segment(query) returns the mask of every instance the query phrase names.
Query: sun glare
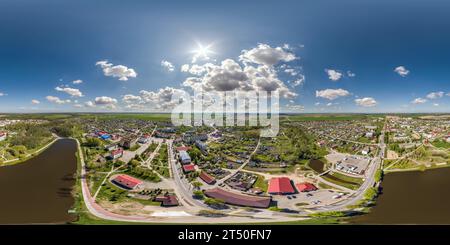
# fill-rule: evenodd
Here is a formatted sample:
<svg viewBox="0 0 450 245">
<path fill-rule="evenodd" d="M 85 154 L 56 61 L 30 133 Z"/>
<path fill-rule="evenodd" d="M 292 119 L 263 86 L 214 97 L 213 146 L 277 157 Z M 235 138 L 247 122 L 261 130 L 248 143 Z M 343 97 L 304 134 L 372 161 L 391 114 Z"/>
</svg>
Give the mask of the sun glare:
<svg viewBox="0 0 450 245">
<path fill-rule="evenodd" d="M 193 51 L 194 55 L 192 61 L 194 63 L 199 59 L 205 60 L 209 60 L 209 55 L 215 53 L 211 50 L 212 44 L 206 45 L 208 46 L 203 46 L 201 43 L 197 43 L 197 49 Z"/>
</svg>

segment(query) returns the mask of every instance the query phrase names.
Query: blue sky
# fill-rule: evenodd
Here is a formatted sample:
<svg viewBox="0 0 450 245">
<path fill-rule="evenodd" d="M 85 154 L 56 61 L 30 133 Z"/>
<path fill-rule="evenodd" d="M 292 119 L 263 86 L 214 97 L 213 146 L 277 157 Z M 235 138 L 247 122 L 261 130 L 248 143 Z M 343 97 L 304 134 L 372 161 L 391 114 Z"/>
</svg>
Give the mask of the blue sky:
<svg viewBox="0 0 450 245">
<path fill-rule="evenodd" d="M 117 111 L 168 111 L 167 96 L 182 89 L 190 92 L 198 84 L 214 89 L 232 88 L 257 90 L 269 87 L 283 93 L 282 110 L 297 112 L 450 112 L 450 28 L 449 1 L 416 1 L 408 0 L 346 1 L 125 1 L 7 1 L 0 2 L 0 112 Z M 192 63 L 195 55 L 200 57 Z M 74 84 L 75 79 L 83 82 Z"/>
</svg>

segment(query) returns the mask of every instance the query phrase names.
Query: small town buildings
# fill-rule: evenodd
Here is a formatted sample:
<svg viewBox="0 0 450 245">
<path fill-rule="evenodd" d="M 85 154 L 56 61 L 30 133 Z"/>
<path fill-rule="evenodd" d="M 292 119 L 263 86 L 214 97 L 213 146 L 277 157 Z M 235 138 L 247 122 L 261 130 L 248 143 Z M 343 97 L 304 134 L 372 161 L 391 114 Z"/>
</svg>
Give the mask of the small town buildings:
<svg viewBox="0 0 450 245">
<path fill-rule="evenodd" d="M 147 134 L 142 136 L 138 139 L 138 143 L 143 144 L 144 144 L 148 143 L 151 137 L 151 136 Z"/>
<path fill-rule="evenodd" d="M 305 192 L 316 191 L 318 188 L 313 184 L 307 182 L 304 182 L 296 184 L 296 187 L 299 192 Z"/>
<path fill-rule="evenodd" d="M 182 164 L 189 164 L 191 163 L 191 159 L 189 155 L 186 151 L 180 151 L 179 153 L 179 157 Z"/>
<path fill-rule="evenodd" d="M 183 169 L 184 173 L 194 172 L 195 170 L 195 165 L 193 164 L 186 164 L 188 165 L 183 165 Z"/>
<path fill-rule="evenodd" d="M 115 159 L 119 158 L 123 156 L 123 149 L 119 148 L 120 149 L 113 150 L 111 153 L 110 157 L 111 159 Z"/>
<path fill-rule="evenodd" d="M 0 141 L 2 141 L 6 140 L 7 136 L 7 133 L 5 132 L 0 132 Z"/>
<path fill-rule="evenodd" d="M 169 195 L 163 195 L 157 196 L 154 200 L 157 202 L 161 202 L 161 206 L 165 207 L 169 207 L 178 206 L 179 204 L 178 200 L 177 199 L 176 195 L 172 194 L 167 194 Z"/>
<path fill-rule="evenodd" d="M 177 152 L 183 151 L 187 151 L 191 150 L 191 147 L 187 146 L 181 146 L 176 148 Z"/>
<path fill-rule="evenodd" d="M 125 174 L 121 174 L 119 175 L 118 175 L 112 179 L 112 183 L 116 184 L 117 185 L 122 188 L 130 190 L 134 189 L 140 186 L 143 182 L 140 180 Z"/>
<path fill-rule="evenodd" d="M 205 143 L 201 141 L 197 140 L 196 142 L 195 140 L 195 145 L 199 148 L 202 153 L 202 154 L 207 155 L 207 147 L 206 143 Z"/>
<path fill-rule="evenodd" d="M 204 182 L 210 185 L 216 184 L 214 183 L 216 182 L 215 178 L 204 171 L 202 171 L 199 176 Z"/>
<path fill-rule="evenodd" d="M 286 177 L 279 177 L 275 178 L 272 178 L 269 182 L 268 193 L 270 194 L 279 195 L 294 194 L 295 192 L 290 179 Z"/>
<path fill-rule="evenodd" d="M 118 148 L 118 145 L 116 144 L 108 144 L 110 145 L 106 145 L 105 148 L 106 150 L 110 151 L 114 150 Z"/>
<path fill-rule="evenodd" d="M 128 149 L 129 149 L 136 145 L 137 141 L 137 140 L 138 139 L 134 138 L 128 137 L 130 138 L 123 139 L 121 143 L 120 144 L 123 148 Z"/>
</svg>

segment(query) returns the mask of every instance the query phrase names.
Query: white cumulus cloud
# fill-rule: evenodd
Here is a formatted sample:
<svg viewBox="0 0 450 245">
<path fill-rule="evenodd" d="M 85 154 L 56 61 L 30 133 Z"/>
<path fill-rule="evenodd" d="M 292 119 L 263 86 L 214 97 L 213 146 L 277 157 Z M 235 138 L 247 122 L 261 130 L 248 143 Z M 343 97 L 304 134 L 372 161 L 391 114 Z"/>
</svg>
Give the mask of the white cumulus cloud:
<svg viewBox="0 0 450 245">
<path fill-rule="evenodd" d="M 408 70 L 403 66 L 399 66 L 395 68 L 394 71 L 395 72 L 400 75 L 400 76 L 405 77 L 411 72 Z"/>
<path fill-rule="evenodd" d="M 440 91 L 438 92 L 433 92 L 429 93 L 426 97 L 429 99 L 435 99 L 442 98 L 444 96 L 444 92 Z"/>
<path fill-rule="evenodd" d="M 100 96 L 102 97 L 96 97 L 94 101 L 95 104 L 98 105 L 112 105 L 117 104 L 117 99 L 115 99 L 110 97 L 104 96 Z"/>
<path fill-rule="evenodd" d="M 167 71 L 169 72 L 173 72 L 175 69 L 174 65 L 170 62 L 166 60 L 162 60 L 161 62 L 161 66 Z"/>
<path fill-rule="evenodd" d="M 320 90 L 316 91 L 316 97 L 319 97 L 324 98 L 329 100 L 333 100 L 338 98 L 350 95 L 350 92 L 346 90 L 342 89 L 326 89 L 324 90 Z"/>
<path fill-rule="evenodd" d="M 415 99 L 410 103 L 415 104 L 422 104 L 427 102 L 427 100 L 422 98 L 417 98 Z"/>
<path fill-rule="evenodd" d="M 327 74 L 329 79 L 333 81 L 337 81 L 341 79 L 343 75 L 342 73 L 336 70 L 330 69 L 325 69 L 325 71 Z"/>
<path fill-rule="evenodd" d="M 75 80 L 71 83 L 75 84 L 79 84 L 83 83 L 83 81 L 79 79 L 77 80 Z"/>
<path fill-rule="evenodd" d="M 119 78 L 120 81 L 126 81 L 130 78 L 134 78 L 138 76 L 134 69 L 128 67 L 123 65 L 114 65 L 106 60 L 102 60 L 104 61 L 100 61 L 96 62 L 96 65 L 101 67 L 105 76 L 109 76 Z"/>
<path fill-rule="evenodd" d="M 258 46 L 252 49 L 248 50 L 243 50 L 238 59 L 246 63 L 252 63 L 269 66 L 272 66 L 280 62 L 289 62 L 298 58 L 291 52 L 287 49 L 282 47 L 277 47 L 273 48 L 267 44 L 259 44 Z"/>
<path fill-rule="evenodd" d="M 60 87 L 58 86 L 54 89 L 57 91 L 64 92 L 68 94 L 73 97 L 83 97 L 83 96 L 82 92 L 78 89 L 67 87 Z"/>
<path fill-rule="evenodd" d="M 377 101 L 374 98 L 370 97 L 364 97 L 366 98 L 361 98 L 355 99 L 355 103 L 360 106 L 367 107 L 372 107 L 376 105 L 377 105 Z"/>
<path fill-rule="evenodd" d="M 57 104 L 64 104 L 69 103 L 72 101 L 70 100 L 62 100 L 58 97 L 54 96 L 46 96 L 46 98 L 49 102 Z"/>
<path fill-rule="evenodd" d="M 40 104 L 40 101 L 35 99 L 33 99 L 32 101 L 31 99 L 31 104 L 38 105 L 36 104 Z"/>
</svg>

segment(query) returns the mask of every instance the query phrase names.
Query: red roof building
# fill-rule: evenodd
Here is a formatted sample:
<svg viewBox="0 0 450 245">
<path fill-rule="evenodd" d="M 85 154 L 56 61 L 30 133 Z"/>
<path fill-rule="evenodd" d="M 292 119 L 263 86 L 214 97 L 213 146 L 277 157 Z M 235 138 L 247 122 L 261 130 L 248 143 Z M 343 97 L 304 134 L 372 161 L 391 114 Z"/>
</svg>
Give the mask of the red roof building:
<svg viewBox="0 0 450 245">
<path fill-rule="evenodd" d="M 133 177 L 132 177 L 128 175 L 122 174 L 120 175 L 119 175 L 113 179 L 112 178 L 112 182 L 121 187 L 127 189 L 133 189 L 137 187 L 138 185 L 142 184 L 142 181 Z"/>
<path fill-rule="evenodd" d="M 230 192 L 220 188 L 212 188 L 214 189 L 207 190 L 203 193 L 208 197 L 213 198 L 224 201 L 225 203 L 234 205 L 250 207 L 261 208 L 268 208 L 271 202 L 271 196 L 255 196 L 245 195 L 233 192 Z"/>
<path fill-rule="evenodd" d="M 187 146 L 181 146 L 176 148 L 177 152 L 183 151 L 187 151 L 191 150 L 191 147 Z"/>
<path fill-rule="evenodd" d="M 214 177 L 203 171 L 202 171 L 199 176 L 204 182 L 210 185 L 214 184 L 216 181 Z"/>
<path fill-rule="evenodd" d="M 161 206 L 165 207 L 174 206 L 178 206 L 179 204 L 177 199 L 175 195 L 164 195 L 160 196 L 157 196 L 154 201 L 161 202 Z"/>
<path fill-rule="evenodd" d="M 302 182 L 304 183 L 300 183 L 296 184 L 296 187 L 299 192 L 307 192 L 314 191 L 318 189 L 315 185 L 307 182 Z"/>
<path fill-rule="evenodd" d="M 286 177 L 279 177 L 277 178 L 272 178 L 269 183 L 268 192 L 270 194 L 284 195 L 285 194 L 294 194 L 295 192 L 290 179 Z"/>
<path fill-rule="evenodd" d="M 183 165 L 183 170 L 186 174 L 187 173 L 195 171 L 195 165 L 191 163 L 192 164 Z"/>
<path fill-rule="evenodd" d="M 120 149 L 113 150 L 111 153 L 111 158 L 114 159 L 121 157 L 123 154 L 123 149 L 119 148 Z"/>
</svg>

